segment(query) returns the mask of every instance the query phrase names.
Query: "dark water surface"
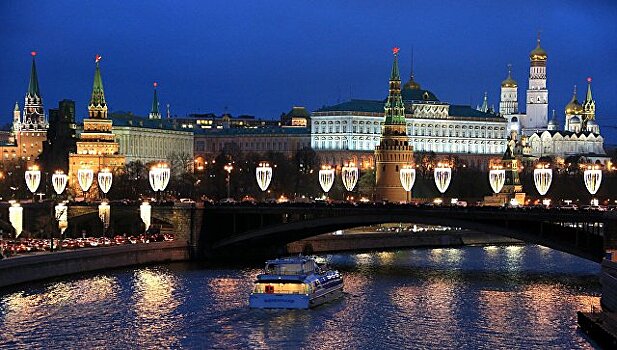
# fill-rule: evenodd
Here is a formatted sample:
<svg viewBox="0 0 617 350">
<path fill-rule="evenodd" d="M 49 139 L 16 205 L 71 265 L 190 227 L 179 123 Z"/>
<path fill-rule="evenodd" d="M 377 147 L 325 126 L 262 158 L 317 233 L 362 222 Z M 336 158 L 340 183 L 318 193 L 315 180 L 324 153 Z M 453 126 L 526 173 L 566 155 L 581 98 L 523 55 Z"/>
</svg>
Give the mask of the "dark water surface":
<svg viewBox="0 0 617 350">
<path fill-rule="evenodd" d="M 248 295 L 260 266 L 225 268 L 183 263 L 116 270 L 66 279 L 26 285 L 0 292 L 0 348 L 115 348 L 194 348 L 353 349 L 438 349 L 445 348 L 484 349 L 573 349 L 594 347 L 576 327 L 576 311 L 599 305 L 600 286 L 597 280 L 600 265 L 539 246 L 520 246 L 406 250 L 393 252 L 323 255 L 327 260 L 344 274 L 346 295 L 343 299 L 311 310 L 252 310 L 247 307 Z"/>
</svg>

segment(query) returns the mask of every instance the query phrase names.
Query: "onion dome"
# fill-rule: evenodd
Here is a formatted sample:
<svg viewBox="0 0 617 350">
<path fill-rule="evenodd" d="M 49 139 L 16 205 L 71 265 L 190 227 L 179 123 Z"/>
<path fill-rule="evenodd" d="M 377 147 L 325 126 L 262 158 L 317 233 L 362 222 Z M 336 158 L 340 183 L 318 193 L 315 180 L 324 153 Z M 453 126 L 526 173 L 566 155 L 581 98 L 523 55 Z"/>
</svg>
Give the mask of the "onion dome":
<svg viewBox="0 0 617 350">
<path fill-rule="evenodd" d="M 504 80 L 502 81 L 501 86 L 503 89 L 504 87 L 511 88 L 516 88 L 518 85 L 516 81 L 511 77 L 511 66 L 509 63 L 508 68 L 508 77 Z"/>
<path fill-rule="evenodd" d="M 568 115 L 581 115 L 583 111 L 583 107 L 578 101 L 576 95 L 576 84 L 574 87 L 573 95 L 571 101 L 566 105 L 565 110 L 565 114 Z"/>
<path fill-rule="evenodd" d="M 545 50 L 540 46 L 540 38 L 538 37 L 537 41 L 537 45 L 535 49 L 530 52 L 529 56 L 531 61 L 546 61 L 547 59 L 547 54 Z"/>
<path fill-rule="evenodd" d="M 559 126 L 558 122 L 554 119 L 551 119 L 548 123 L 548 129 L 551 130 L 557 130 Z"/>
</svg>

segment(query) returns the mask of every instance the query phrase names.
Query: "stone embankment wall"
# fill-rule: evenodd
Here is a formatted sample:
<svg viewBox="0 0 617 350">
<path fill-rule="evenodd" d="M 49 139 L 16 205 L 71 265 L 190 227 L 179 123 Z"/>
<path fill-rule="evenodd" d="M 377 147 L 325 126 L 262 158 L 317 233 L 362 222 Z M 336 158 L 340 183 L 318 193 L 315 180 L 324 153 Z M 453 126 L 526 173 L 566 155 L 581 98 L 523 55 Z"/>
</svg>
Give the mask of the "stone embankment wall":
<svg viewBox="0 0 617 350">
<path fill-rule="evenodd" d="M 604 260 L 602 264 L 602 268 L 600 277 L 600 281 L 602 285 L 602 307 L 607 311 L 617 313 L 617 262 L 606 260 Z"/>
<path fill-rule="evenodd" d="M 17 256 L 0 260 L 0 288 L 25 282 L 29 282 L 62 276 L 99 270 L 145 264 L 189 260 L 189 250 L 186 242 L 173 241 L 175 242 L 163 242 L 96 248 L 86 248 L 78 250 L 68 250 L 50 253 Z"/>
</svg>

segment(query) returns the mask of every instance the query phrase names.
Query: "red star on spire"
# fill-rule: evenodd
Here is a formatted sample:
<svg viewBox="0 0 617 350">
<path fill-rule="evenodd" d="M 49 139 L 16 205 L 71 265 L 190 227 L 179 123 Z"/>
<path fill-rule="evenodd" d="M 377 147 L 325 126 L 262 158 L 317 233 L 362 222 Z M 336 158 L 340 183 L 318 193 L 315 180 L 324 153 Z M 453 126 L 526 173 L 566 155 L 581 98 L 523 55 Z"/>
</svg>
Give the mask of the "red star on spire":
<svg viewBox="0 0 617 350">
<path fill-rule="evenodd" d="M 590 77 L 588 77 L 587 80 L 588 83 L 591 83 L 592 82 L 592 78 Z"/>
<path fill-rule="evenodd" d="M 393 54 L 396 55 L 397 55 L 400 50 L 398 47 L 394 47 L 392 50 Z"/>
<path fill-rule="evenodd" d="M 155 88 L 159 85 L 158 84 L 157 82 L 154 82 L 153 85 Z"/>
<path fill-rule="evenodd" d="M 31 53 L 31 57 L 32 55 L 33 57 L 37 55 L 37 52 L 35 51 L 31 51 L 30 55 Z"/>
<path fill-rule="evenodd" d="M 98 63 L 101 59 L 102 58 L 98 53 L 95 57 L 95 62 Z"/>
</svg>

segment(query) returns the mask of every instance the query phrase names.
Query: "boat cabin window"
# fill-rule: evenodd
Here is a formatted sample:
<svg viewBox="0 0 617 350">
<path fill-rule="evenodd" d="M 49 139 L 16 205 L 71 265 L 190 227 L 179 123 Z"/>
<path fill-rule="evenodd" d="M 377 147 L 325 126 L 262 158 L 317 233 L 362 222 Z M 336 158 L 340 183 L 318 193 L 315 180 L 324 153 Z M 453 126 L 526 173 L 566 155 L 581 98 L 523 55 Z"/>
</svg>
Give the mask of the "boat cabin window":
<svg viewBox="0 0 617 350">
<path fill-rule="evenodd" d="M 294 275 L 309 274 L 314 272 L 315 268 L 315 263 L 311 261 L 307 261 L 303 263 L 269 263 L 266 265 L 265 272 L 266 274 L 283 275 Z"/>
</svg>

